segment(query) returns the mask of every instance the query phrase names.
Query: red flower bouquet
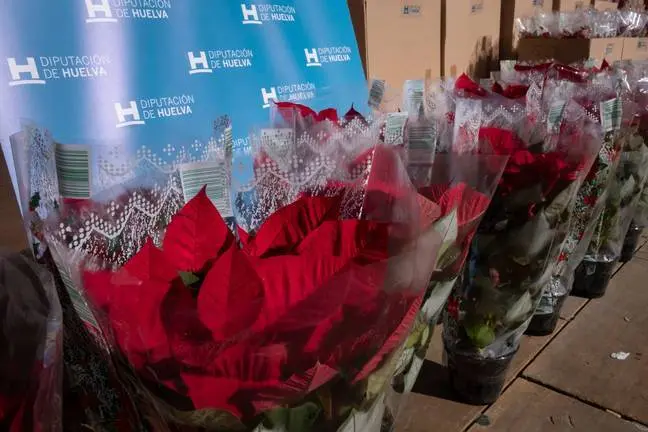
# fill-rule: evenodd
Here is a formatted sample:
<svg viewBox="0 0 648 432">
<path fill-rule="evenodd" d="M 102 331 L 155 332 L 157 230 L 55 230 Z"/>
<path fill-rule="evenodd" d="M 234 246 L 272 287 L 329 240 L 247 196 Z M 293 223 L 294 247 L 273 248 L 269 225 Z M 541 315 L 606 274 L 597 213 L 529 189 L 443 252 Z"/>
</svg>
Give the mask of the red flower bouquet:
<svg viewBox="0 0 648 432">
<path fill-rule="evenodd" d="M 405 339 L 414 322 L 441 243 L 440 235 L 434 230 L 421 231 L 434 220 L 421 207 L 397 153 L 392 148 L 345 145 L 345 155 L 330 153 L 330 146 L 341 144 L 321 135 L 317 144 L 298 136 L 296 142 L 308 144 L 282 149 L 275 138 L 262 141 L 255 159 L 255 182 L 235 199 L 242 223 L 232 233 L 204 190 L 184 206 L 167 227 L 161 249 L 149 240 L 134 257 L 117 269 L 84 272 L 83 288 L 105 327 L 112 334 L 119 356 L 127 362 L 129 376 L 142 382 L 141 393 L 172 422 L 216 430 L 264 428 L 282 430 L 300 425 L 300 430 L 335 430 L 353 425 L 379 431 L 385 409 L 385 391 Z M 303 114 L 318 122 L 310 111 Z"/>
</svg>

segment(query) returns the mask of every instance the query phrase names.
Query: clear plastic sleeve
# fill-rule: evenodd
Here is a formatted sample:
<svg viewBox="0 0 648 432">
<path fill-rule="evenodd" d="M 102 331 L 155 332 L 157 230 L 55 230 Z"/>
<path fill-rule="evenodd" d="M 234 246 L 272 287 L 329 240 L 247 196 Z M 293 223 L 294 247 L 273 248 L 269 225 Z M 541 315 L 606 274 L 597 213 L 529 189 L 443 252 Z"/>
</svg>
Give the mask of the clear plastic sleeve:
<svg viewBox="0 0 648 432">
<path fill-rule="evenodd" d="M 630 10 L 621 10 L 615 11 L 619 24 L 619 35 L 625 37 L 642 37 L 646 35 L 646 27 L 648 23 L 648 13 Z"/>
<path fill-rule="evenodd" d="M 412 332 L 408 338 L 402 361 L 393 380 L 395 392 L 406 393 L 412 390 L 425 359 L 440 314 L 458 278 L 462 272 L 473 237 L 489 205 L 508 158 L 502 155 L 480 155 L 445 153 L 429 154 L 427 158 L 418 152 L 415 157 L 409 157 L 408 170 L 413 183 L 422 199 L 437 215 L 437 219 L 430 228 L 438 231 L 443 238 L 441 249 L 436 259 L 435 270 L 430 281 Z"/>
<path fill-rule="evenodd" d="M 228 227 L 207 185 L 174 215 L 159 242 L 148 240 L 126 263 L 107 267 L 92 256 L 71 263 L 83 264 L 82 290 L 108 340 L 122 378 L 157 431 L 177 425 L 214 430 L 329 430 L 378 431 L 396 417 L 399 399 L 391 396 L 391 381 L 422 302 L 443 236 L 429 227 L 434 220 L 410 182 L 397 147 L 380 145 L 369 122 L 333 122 L 329 115 L 285 105 L 278 108 L 272 127 L 259 129 L 252 135 L 254 174 L 248 183 L 239 182 L 232 192 L 234 226 Z"/>
<path fill-rule="evenodd" d="M 35 262 L 23 255 L 4 251 L 0 251 L 0 344 L 0 430 L 12 432 L 34 431 L 51 432 L 63 432 L 63 384 L 62 321 L 61 308 L 52 276 Z"/>
<path fill-rule="evenodd" d="M 598 12 L 590 11 L 591 21 L 591 38 L 610 38 L 624 35 L 622 31 L 622 22 L 620 13 L 616 10 L 609 10 L 607 11 L 600 11 Z M 625 28 L 628 29 L 627 25 Z"/>
<path fill-rule="evenodd" d="M 531 16 L 516 19 L 516 28 L 522 37 L 580 38 L 608 38 L 621 36 L 626 37 L 639 37 L 645 34 L 647 15 L 643 12 L 627 10 L 611 10 L 601 11 L 588 8 L 572 11 L 544 12 Z"/>
<path fill-rule="evenodd" d="M 599 152 L 591 169 L 578 193 L 570 227 L 560 249 L 554 273 L 544 292 L 536 313 L 537 321 L 532 322 L 532 330 L 540 333 L 553 331 L 553 328 L 543 328 L 543 317 L 558 316 L 562 303 L 572 290 L 575 272 L 585 256 L 596 229 L 597 224 L 612 191 L 613 179 L 617 170 L 621 149 L 629 131 L 622 128 L 623 120 L 622 99 L 616 96 L 617 88 L 615 74 L 608 65 L 603 64 L 599 71 L 591 71 L 585 80 L 578 78 L 573 74 L 558 76 L 558 80 L 549 80 L 545 88 L 544 98 L 548 101 L 564 98 L 573 99 L 587 112 L 588 118 L 583 128 L 583 139 L 602 142 Z M 628 121 L 634 116 L 630 113 Z"/>
<path fill-rule="evenodd" d="M 453 292 L 446 311 L 444 324 L 444 343 L 447 350 L 465 353 L 478 358 L 498 358 L 514 353 L 539 301 L 542 291 L 552 274 L 559 247 L 567 230 L 576 194 L 600 148 L 600 144 L 584 141 L 574 134 L 582 125 L 585 114 L 568 103 L 557 122 L 559 127 L 551 127 L 543 120 L 549 117 L 548 112 L 540 119 L 526 115 L 518 120 L 514 112 L 526 112 L 525 107 L 506 110 L 504 104 L 498 104 L 498 122 L 484 122 L 492 116 L 484 116 L 479 123 L 478 146 L 473 151 L 484 154 L 509 154 L 510 158 L 490 206 L 473 241 L 463 280 Z M 527 95 L 526 106 L 533 101 L 534 95 Z"/>
<path fill-rule="evenodd" d="M 368 84 L 369 88 L 368 98 L 368 105 L 371 110 L 382 113 L 387 113 L 397 111 L 400 107 L 402 99 L 401 89 L 394 88 L 381 79 L 380 78 L 370 79 Z"/>
<path fill-rule="evenodd" d="M 648 150 L 642 136 L 638 134 L 636 128 L 627 130 L 623 139 L 619 164 L 612 178 L 610 188 L 603 211 L 597 220 L 590 245 L 585 258 L 589 261 L 610 263 L 616 261 L 620 256 L 624 239 L 639 203 L 648 177 Z"/>
</svg>

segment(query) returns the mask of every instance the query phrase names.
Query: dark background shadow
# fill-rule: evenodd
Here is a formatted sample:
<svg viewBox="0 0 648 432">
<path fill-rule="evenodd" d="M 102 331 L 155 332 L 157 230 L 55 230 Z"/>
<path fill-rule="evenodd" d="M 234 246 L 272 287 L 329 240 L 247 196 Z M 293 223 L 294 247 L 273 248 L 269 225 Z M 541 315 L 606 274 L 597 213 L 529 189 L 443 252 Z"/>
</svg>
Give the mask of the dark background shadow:
<svg viewBox="0 0 648 432">
<path fill-rule="evenodd" d="M 456 393 L 455 393 L 450 384 L 448 372 L 446 367 L 438 363 L 429 360 L 425 360 L 422 366 L 417 380 L 413 388 L 413 392 L 423 395 L 460 402 Z"/>
</svg>

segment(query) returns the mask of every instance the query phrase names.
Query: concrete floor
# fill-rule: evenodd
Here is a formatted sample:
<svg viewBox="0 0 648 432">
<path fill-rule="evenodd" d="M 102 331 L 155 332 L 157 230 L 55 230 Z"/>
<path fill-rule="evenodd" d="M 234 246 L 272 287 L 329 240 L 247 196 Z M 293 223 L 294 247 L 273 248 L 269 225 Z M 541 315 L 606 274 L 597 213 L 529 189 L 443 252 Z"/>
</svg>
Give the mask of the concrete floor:
<svg viewBox="0 0 648 432">
<path fill-rule="evenodd" d="M 585 432 L 648 431 L 648 283 L 648 236 L 644 234 L 639 251 L 631 263 L 619 267 L 604 298 L 590 301 L 572 297 L 566 302 L 558 330 L 549 337 L 525 337 L 512 366 L 504 393 L 496 403 L 490 406 L 469 406 L 456 401 L 448 385 L 446 372 L 441 360 L 442 350 L 440 331 L 436 332 L 435 341 L 428 354 L 428 361 L 421 373 L 413 394 L 409 396 L 406 405 L 399 415 L 396 432 L 511 432 L 580 431 Z M 614 360 L 610 354 L 622 352 L 630 354 L 626 360 Z"/>
</svg>

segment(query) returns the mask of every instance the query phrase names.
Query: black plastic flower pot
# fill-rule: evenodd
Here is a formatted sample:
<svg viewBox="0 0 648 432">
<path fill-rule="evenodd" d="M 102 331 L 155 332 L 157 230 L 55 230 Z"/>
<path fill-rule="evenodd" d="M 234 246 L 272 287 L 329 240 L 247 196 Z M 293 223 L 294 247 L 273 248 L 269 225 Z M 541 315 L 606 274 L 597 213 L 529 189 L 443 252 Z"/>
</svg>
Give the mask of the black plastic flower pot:
<svg viewBox="0 0 648 432">
<path fill-rule="evenodd" d="M 625 238 L 620 258 L 620 262 L 625 263 L 631 261 L 634 256 L 643 228 L 638 226 L 633 222 L 630 226 L 629 230 Z"/>
<path fill-rule="evenodd" d="M 527 335 L 534 336 L 546 336 L 551 334 L 555 331 L 558 321 L 559 321 L 562 308 L 567 296 L 556 297 L 552 312 L 540 314 L 536 312 L 533 317 L 526 332 Z"/>
<path fill-rule="evenodd" d="M 576 270 L 574 276 L 574 284 L 572 294 L 575 296 L 591 299 L 602 298 L 605 294 L 608 286 L 615 269 L 617 261 L 607 262 L 598 262 L 584 260 Z"/>
<path fill-rule="evenodd" d="M 517 351 L 505 356 L 489 359 L 482 358 L 474 354 L 458 352 L 445 348 L 444 357 L 448 370 L 451 386 L 463 402 L 474 405 L 486 405 L 494 403 L 499 397 L 503 389 L 510 364 Z"/>
</svg>

